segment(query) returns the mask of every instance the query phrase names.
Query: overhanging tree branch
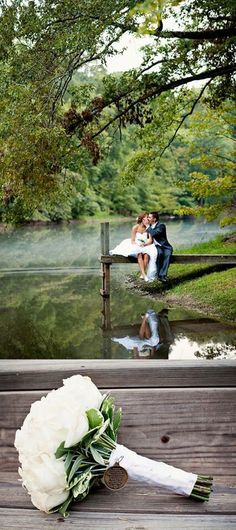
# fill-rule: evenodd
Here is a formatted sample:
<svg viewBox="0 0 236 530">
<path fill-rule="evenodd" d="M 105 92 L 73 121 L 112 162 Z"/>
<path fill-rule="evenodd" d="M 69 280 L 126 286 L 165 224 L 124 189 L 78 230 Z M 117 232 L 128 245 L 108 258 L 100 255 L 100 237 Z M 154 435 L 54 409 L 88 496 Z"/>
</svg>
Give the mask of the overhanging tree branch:
<svg viewBox="0 0 236 530">
<path fill-rule="evenodd" d="M 160 31 L 155 32 L 156 36 L 163 38 L 176 38 L 196 40 L 205 40 L 224 39 L 228 37 L 232 37 L 236 36 L 236 26 L 230 26 L 220 29 L 210 29 L 194 31 L 162 31 L 160 34 Z"/>
<path fill-rule="evenodd" d="M 180 120 L 179 124 L 174 133 L 167 144 L 162 150 L 159 158 L 161 158 L 165 152 L 170 146 L 175 139 L 177 135 L 177 134 L 187 117 L 193 114 L 193 112 L 197 104 L 200 100 L 205 90 L 212 80 L 213 79 L 209 79 L 205 85 L 204 85 L 199 93 L 198 97 L 197 97 L 192 105 L 190 111 L 183 115 L 182 119 Z"/>
<path fill-rule="evenodd" d="M 150 87 L 146 92 L 135 99 L 121 111 L 112 118 L 102 127 L 95 133 L 90 137 L 93 139 L 100 135 L 104 131 L 113 123 L 117 120 L 124 116 L 133 108 L 140 103 L 144 103 L 150 99 L 158 96 L 163 93 L 173 89 L 190 83 L 194 81 L 200 80 L 209 79 L 209 82 L 218 76 L 222 76 L 232 74 L 236 69 L 236 64 L 229 65 L 231 66 L 220 67 L 213 70 L 207 70 L 198 74 L 184 78 L 178 79 L 162 85 L 155 85 Z M 103 107 L 103 109 L 110 106 L 112 103 L 116 103 L 124 97 L 124 94 L 120 94 L 107 103 Z M 82 116 L 78 115 L 78 122 L 75 120 L 72 128 L 70 128 L 70 133 L 73 134 L 78 127 L 81 126 L 81 117 Z M 94 114 L 94 118 L 96 117 L 97 113 L 95 110 Z"/>
</svg>

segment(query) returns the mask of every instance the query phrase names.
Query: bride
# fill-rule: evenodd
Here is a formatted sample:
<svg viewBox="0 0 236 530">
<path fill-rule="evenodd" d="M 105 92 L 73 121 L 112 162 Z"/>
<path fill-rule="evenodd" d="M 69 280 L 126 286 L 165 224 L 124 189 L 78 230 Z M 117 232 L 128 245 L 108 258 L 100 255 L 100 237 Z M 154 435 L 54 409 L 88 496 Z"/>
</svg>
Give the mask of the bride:
<svg viewBox="0 0 236 530">
<path fill-rule="evenodd" d="M 156 269 L 157 251 L 150 234 L 149 236 L 146 230 L 149 223 L 147 213 L 142 213 L 137 218 L 137 223 L 132 227 L 131 234 L 131 238 L 124 240 L 113 249 L 110 251 L 110 255 L 121 255 L 126 257 L 130 256 L 137 257 L 137 259 L 142 278 L 146 281 L 151 281 L 155 279 L 156 275 Z"/>
</svg>

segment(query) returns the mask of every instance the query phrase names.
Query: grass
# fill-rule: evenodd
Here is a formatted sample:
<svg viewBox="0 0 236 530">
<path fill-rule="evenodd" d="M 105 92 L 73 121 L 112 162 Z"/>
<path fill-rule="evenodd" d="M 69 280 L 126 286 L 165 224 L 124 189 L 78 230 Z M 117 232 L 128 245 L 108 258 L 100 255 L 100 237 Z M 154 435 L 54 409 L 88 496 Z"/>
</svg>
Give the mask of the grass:
<svg viewBox="0 0 236 530">
<path fill-rule="evenodd" d="M 201 310 L 206 311 L 211 316 L 215 316 L 225 320 L 233 321 L 236 316 L 236 277 L 235 268 L 232 269 L 208 274 L 196 279 L 181 283 L 175 286 L 168 291 L 168 298 L 169 302 L 179 300 L 185 305 L 191 305 Z"/>
<path fill-rule="evenodd" d="M 141 284 L 140 288 L 146 292 L 154 296 L 158 296 L 162 295 L 162 301 L 174 305 L 178 304 L 205 312 L 210 316 L 220 318 L 226 321 L 233 321 L 236 316 L 236 267 L 228 269 L 226 265 L 202 264 L 172 264 L 169 270 L 169 283 L 165 286 L 157 281 L 150 283 Z M 236 254 L 236 244 L 235 237 L 232 233 L 231 237 L 219 236 L 212 240 L 207 242 L 196 244 L 191 247 L 176 251 L 176 253 L 191 254 L 197 253 L 230 254 Z"/>
<path fill-rule="evenodd" d="M 185 254 L 236 254 L 236 234 L 231 233 L 233 234 L 225 236 L 220 235 L 213 239 L 205 242 L 195 244 L 191 247 L 181 248 L 175 251 L 176 253 Z"/>
</svg>

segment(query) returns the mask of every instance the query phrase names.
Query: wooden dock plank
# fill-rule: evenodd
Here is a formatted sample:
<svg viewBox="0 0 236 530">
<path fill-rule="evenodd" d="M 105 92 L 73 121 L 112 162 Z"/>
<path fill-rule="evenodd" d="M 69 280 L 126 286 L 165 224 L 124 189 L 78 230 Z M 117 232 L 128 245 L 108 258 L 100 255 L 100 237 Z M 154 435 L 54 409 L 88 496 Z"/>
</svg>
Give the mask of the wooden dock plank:
<svg viewBox="0 0 236 530">
<path fill-rule="evenodd" d="M 171 257 L 171 263 L 180 263 L 184 264 L 195 263 L 208 263 L 227 264 L 231 266 L 236 266 L 236 254 L 176 254 L 174 253 Z M 137 263 L 137 259 L 131 256 L 125 257 L 120 255 L 116 255 L 102 254 L 100 259 L 101 263 L 111 264 L 120 263 Z"/>
<path fill-rule="evenodd" d="M 101 514 L 97 512 L 91 513 L 73 513 L 68 519 L 64 521 L 56 514 L 50 515 L 45 515 L 37 511 L 28 509 L 22 510 L 16 509 L 10 513 L 4 508 L 0 510 L 1 526 L 1 530 L 8 530 L 12 529 L 17 530 L 58 530 L 61 522 L 64 530 L 69 530 L 73 529 L 80 530 L 114 530 L 114 526 L 118 530 L 199 530 L 199 528 L 206 530 L 235 530 L 236 526 L 236 516 L 201 516 L 177 515 L 174 517 L 171 515 L 148 514 L 143 515 L 120 513 L 119 515 L 109 514 Z"/>
<path fill-rule="evenodd" d="M 117 406 L 122 406 L 123 412 L 123 418 L 119 434 L 119 442 L 144 455 L 157 460 L 163 460 L 178 467 L 198 473 L 209 473 L 218 477 L 223 476 L 227 484 L 227 477 L 236 476 L 236 394 L 234 389 L 221 388 L 197 389 L 131 389 L 111 390 Z M 1 440 L 0 469 L 7 472 L 16 471 L 18 466 L 17 453 L 13 447 L 15 430 L 21 426 L 25 416 L 29 411 L 31 403 L 46 393 L 33 391 L 31 392 L 6 392 L 1 394 L 0 424 Z M 165 442 L 166 435 L 170 439 Z M 7 409 L 9 414 L 4 414 Z"/>
<path fill-rule="evenodd" d="M 235 488 L 232 484 L 227 485 L 216 485 L 208 503 L 201 504 L 180 496 L 175 495 L 160 489 L 140 483 L 129 481 L 126 488 L 118 492 L 111 492 L 104 487 L 100 488 L 93 492 L 81 503 L 74 506 L 73 510 L 81 512 L 93 512 L 96 501 L 96 511 L 108 513 L 110 512 L 119 513 L 123 511 L 129 513 L 133 511 L 133 506 L 136 506 L 137 513 L 190 513 L 194 514 L 227 513 L 235 513 Z M 8 506 L 10 510 L 14 508 L 28 509 L 32 508 L 30 497 L 22 487 L 18 481 L 18 476 L 14 473 L 5 474 L 0 471 L 0 507 Z M 6 497 L 9 498 L 6 504 Z"/>
<path fill-rule="evenodd" d="M 188 498 L 176 495 L 157 488 L 129 480 L 124 489 L 116 492 L 112 492 L 104 487 L 99 488 L 95 491 L 90 493 L 88 497 L 73 507 L 73 511 L 83 513 L 93 513 L 96 508 L 102 518 L 102 513 L 109 514 L 118 514 L 124 512 L 128 514 L 134 511 L 138 514 L 188 514 L 204 516 L 211 515 L 236 515 L 235 505 L 236 491 L 236 487 L 232 484 L 233 480 L 230 479 L 228 484 L 223 483 L 222 479 L 216 479 L 216 483 L 209 502 L 203 503 L 199 503 Z M 0 507 L 3 508 L 7 507 L 9 511 L 15 509 L 31 509 L 32 505 L 29 494 L 22 487 L 15 472 L 6 474 L 0 472 Z"/>
<path fill-rule="evenodd" d="M 23 390 L 45 390 L 59 387 L 62 383 L 62 379 L 78 373 L 90 376 L 97 386 L 104 389 L 109 382 L 110 388 L 140 388 L 197 387 L 236 387 L 236 362 L 232 360 L 200 360 L 186 361 L 154 360 L 118 360 L 114 359 L 108 360 L 62 360 L 58 359 L 46 360 L 0 360 L 0 391 Z"/>
</svg>

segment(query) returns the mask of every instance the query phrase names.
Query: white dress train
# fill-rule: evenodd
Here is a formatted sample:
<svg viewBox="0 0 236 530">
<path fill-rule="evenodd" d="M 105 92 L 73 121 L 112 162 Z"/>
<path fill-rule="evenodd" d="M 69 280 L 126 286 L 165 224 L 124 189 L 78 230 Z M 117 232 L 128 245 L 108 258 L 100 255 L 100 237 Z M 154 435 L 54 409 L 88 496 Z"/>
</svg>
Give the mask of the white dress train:
<svg viewBox="0 0 236 530">
<path fill-rule="evenodd" d="M 126 257 L 131 256 L 137 257 L 140 253 L 149 255 L 149 261 L 147 271 L 147 277 L 149 280 L 153 280 L 156 278 L 157 268 L 156 262 L 157 258 L 157 251 L 156 247 L 153 243 L 146 246 L 142 246 L 142 244 L 147 243 L 148 235 L 145 231 L 144 233 L 136 232 L 135 243 L 132 243 L 130 238 L 124 240 L 113 249 L 109 251 L 110 255 L 121 255 Z"/>
</svg>

